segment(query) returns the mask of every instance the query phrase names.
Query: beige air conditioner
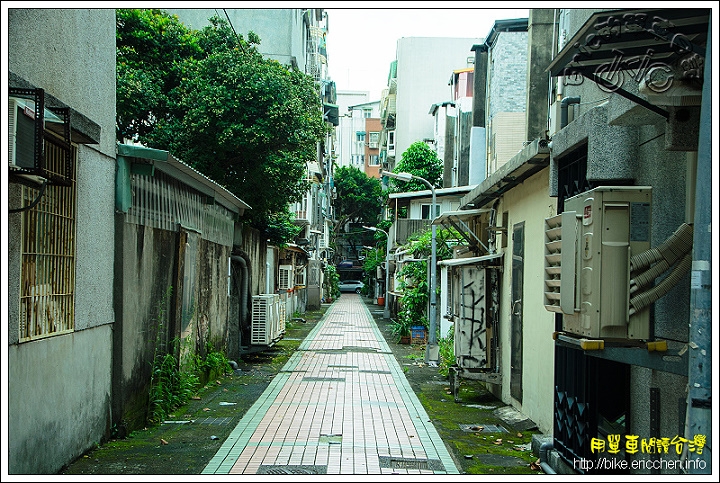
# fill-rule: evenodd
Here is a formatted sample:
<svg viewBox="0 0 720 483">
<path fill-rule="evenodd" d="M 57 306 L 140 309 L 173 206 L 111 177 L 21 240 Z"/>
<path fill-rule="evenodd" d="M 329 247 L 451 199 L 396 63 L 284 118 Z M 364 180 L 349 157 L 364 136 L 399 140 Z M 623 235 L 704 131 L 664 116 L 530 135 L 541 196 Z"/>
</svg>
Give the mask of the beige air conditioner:
<svg viewBox="0 0 720 483">
<path fill-rule="evenodd" d="M 649 337 L 649 310 L 630 310 L 631 257 L 649 250 L 651 229 L 651 186 L 608 187 L 602 186 L 565 200 L 565 212 L 545 220 L 545 285 L 544 304 L 547 310 L 563 314 L 563 331 L 580 337 L 610 339 L 645 339 Z"/>
</svg>

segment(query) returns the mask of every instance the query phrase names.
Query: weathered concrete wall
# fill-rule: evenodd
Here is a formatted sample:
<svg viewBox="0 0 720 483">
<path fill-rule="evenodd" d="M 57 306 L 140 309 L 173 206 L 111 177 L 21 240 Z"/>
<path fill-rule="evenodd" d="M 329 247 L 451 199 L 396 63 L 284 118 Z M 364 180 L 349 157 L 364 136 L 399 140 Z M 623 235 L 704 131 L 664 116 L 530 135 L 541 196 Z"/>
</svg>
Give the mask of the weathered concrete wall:
<svg viewBox="0 0 720 483">
<path fill-rule="evenodd" d="M 578 146 L 588 143 L 587 178 L 598 183 L 611 185 L 627 179 L 634 186 L 652 186 L 651 247 L 657 247 L 671 235 L 687 218 L 688 177 L 695 177 L 691 167 L 693 154 L 667 148 L 667 139 L 673 137 L 676 128 L 687 132 L 688 151 L 692 151 L 692 141 L 697 135 L 691 114 L 688 126 L 682 126 L 672 114 L 677 108 L 668 108 L 671 114 L 669 121 L 634 102 L 616 95 L 609 94 L 587 79 L 579 79 L 583 82 L 568 83 L 564 87 L 563 97 L 580 97 L 580 103 L 572 106 L 568 126 L 553 136 L 551 171 L 551 193 L 558 194 L 557 178 L 558 160 Z M 628 433 L 645 438 L 649 436 L 672 437 L 683 432 L 687 378 L 678 374 L 645 368 L 635 364 L 630 356 L 625 362 L 630 366 L 630 408 Z M 690 274 L 651 306 L 651 332 L 655 338 L 673 343 L 685 344 L 688 340 L 690 305 Z M 569 9 L 560 16 L 560 29 L 566 29 L 570 39 L 596 9 Z M 627 76 L 621 88 L 638 95 L 637 83 Z M 651 390 L 657 390 L 659 395 L 656 415 L 652 415 Z M 652 426 L 657 425 L 660 434 L 653 433 Z M 651 456 L 646 453 L 637 458 L 647 458 Z M 651 473 L 647 470 L 632 473 Z M 662 469 L 661 473 L 674 473 Z"/>
<path fill-rule="evenodd" d="M 115 368 L 114 405 L 115 421 L 131 430 L 144 426 L 148 411 L 147 397 L 150 381 L 152 363 L 156 353 L 173 353 L 180 361 L 187 354 L 205 356 L 210 348 L 227 354 L 229 337 L 228 310 L 228 265 L 230 258 L 230 247 L 219 245 L 183 232 L 179 233 L 120 222 L 123 240 L 117 246 L 119 263 L 118 280 L 121 285 L 117 301 L 118 325 L 115 332 Z M 188 260 L 194 261 L 191 267 Z"/>
<path fill-rule="evenodd" d="M 115 137 L 115 14 L 113 9 L 11 9 L 7 10 L 8 40 L 8 71 L 27 85 L 42 89 L 100 128 L 98 144 L 78 146 L 76 197 L 75 315 L 73 332 L 29 342 L 18 343 L 19 316 L 20 272 L 19 241 L 21 237 L 20 214 L 9 215 L 7 238 L 11 241 L 8 254 L 8 402 L 9 420 L 8 469 L 11 474 L 53 474 L 79 456 L 108 433 L 110 411 L 113 309 L 113 212 Z M 18 185 L 10 185 L 9 199 L 18 201 Z"/>
</svg>

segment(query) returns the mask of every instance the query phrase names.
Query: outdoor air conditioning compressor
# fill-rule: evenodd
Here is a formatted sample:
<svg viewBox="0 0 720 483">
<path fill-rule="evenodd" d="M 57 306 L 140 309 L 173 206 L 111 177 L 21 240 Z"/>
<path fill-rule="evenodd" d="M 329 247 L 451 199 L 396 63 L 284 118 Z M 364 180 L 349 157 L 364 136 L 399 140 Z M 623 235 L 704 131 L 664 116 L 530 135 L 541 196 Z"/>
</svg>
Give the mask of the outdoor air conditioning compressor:
<svg viewBox="0 0 720 483">
<path fill-rule="evenodd" d="M 565 200 L 565 212 L 545 220 L 545 286 L 544 303 L 547 310 L 563 314 L 563 332 L 589 338 L 630 339 L 645 339 L 649 337 L 649 311 L 645 305 L 641 310 L 631 310 L 631 257 L 650 250 L 651 218 L 651 186 L 601 186 Z"/>
</svg>

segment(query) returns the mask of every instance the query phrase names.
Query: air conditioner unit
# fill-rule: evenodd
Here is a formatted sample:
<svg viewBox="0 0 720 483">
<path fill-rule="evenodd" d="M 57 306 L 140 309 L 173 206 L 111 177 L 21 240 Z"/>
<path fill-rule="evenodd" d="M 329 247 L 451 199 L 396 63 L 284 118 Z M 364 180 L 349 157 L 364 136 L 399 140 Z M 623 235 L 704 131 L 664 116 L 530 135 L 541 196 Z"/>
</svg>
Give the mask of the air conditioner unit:
<svg viewBox="0 0 720 483">
<path fill-rule="evenodd" d="M 378 143 L 376 142 L 370 142 L 369 144 L 369 148 L 372 149 L 378 149 Z"/>
<path fill-rule="evenodd" d="M 563 314 L 563 331 L 582 337 L 620 339 L 645 339 L 649 337 L 649 309 L 630 314 L 630 257 L 650 249 L 651 205 L 651 186 L 626 186 L 608 187 L 602 186 L 566 199 L 564 213 L 545 219 L 545 284 L 544 305 L 547 310 Z"/>
<path fill-rule="evenodd" d="M 284 305 L 277 294 L 261 294 L 252 297 L 251 345 L 257 345 L 268 346 L 273 344 L 280 339 L 284 331 Z"/>
<path fill-rule="evenodd" d="M 35 149 L 35 113 L 34 109 L 30 107 L 29 103 L 21 99 L 11 97 L 9 100 L 9 135 L 8 139 L 9 143 L 9 164 L 11 170 L 33 169 L 37 168 L 36 164 Z"/>
<path fill-rule="evenodd" d="M 293 265 L 280 265 L 279 268 L 278 285 L 278 289 L 283 290 L 288 290 L 294 288 Z"/>
</svg>

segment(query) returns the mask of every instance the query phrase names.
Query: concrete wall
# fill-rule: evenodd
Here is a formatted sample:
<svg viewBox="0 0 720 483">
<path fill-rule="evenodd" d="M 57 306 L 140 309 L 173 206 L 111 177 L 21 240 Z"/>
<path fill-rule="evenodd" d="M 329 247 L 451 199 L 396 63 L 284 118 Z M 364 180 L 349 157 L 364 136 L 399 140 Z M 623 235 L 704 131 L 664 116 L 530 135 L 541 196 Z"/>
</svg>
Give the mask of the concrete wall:
<svg viewBox="0 0 720 483">
<path fill-rule="evenodd" d="M 249 31 L 255 32 L 260 38 L 261 42 L 258 48 L 263 57 L 277 60 L 284 65 L 290 65 L 294 59 L 301 71 L 305 71 L 305 64 L 306 28 L 303 23 L 303 9 L 257 8 L 237 9 L 239 8 L 219 9 L 184 8 L 180 9 L 164 9 L 169 13 L 177 15 L 182 22 L 187 26 L 194 29 L 200 29 L 211 24 L 207 20 L 214 15 L 218 15 L 227 22 L 226 12 L 232 25 L 237 33 L 247 40 Z"/>
<path fill-rule="evenodd" d="M 555 329 L 554 314 L 545 310 L 543 303 L 544 277 L 544 219 L 555 214 L 556 201 L 547 194 L 548 170 L 544 169 L 504 195 L 498 209 L 498 219 L 502 219 L 502 213 L 507 211 L 509 218 L 508 225 L 510 238 L 514 224 L 525 222 L 523 298 L 523 316 L 522 405 L 510 396 L 511 351 L 512 263 L 512 238 L 508 242 L 503 262 L 504 266 L 502 277 L 500 328 L 502 386 L 488 385 L 502 401 L 513 406 L 536 423 L 542 433 L 553 433 L 554 375 L 553 371 L 554 343 L 552 336 Z"/>
<path fill-rule="evenodd" d="M 452 100 L 452 93 L 448 83 L 453 71 L 468 67 L 467 59 L 473 56 L 471 49 L 474 44 L 481 43 L 479 38 L 441 38 L 405 37 L 398 40 L 396 53 L 397 65 L 396 162 L 400 161 L 402 153 L 414 142 L 434 138 L 434 119 L 429 113 L 431 106 L 435 103 Z"/>
<path fill-rule="evenodd" d="M 665 139 L 680 125 L 671 118 L 669 122 L 632 102 L 619 96 L 602 91 L 592 82 L 585 80 L 578 85 L 563 85 L 563 97 L 581 97 L 581 103 L 573 106 L 567 127 L 553 136 L 551 171 L 551 192 L 557 193 L 557 160 L 584 142 L 588 144 L 587 178 L 598 183 L 614 184 L 626 180 L 635 185 L 652 186 L 651 246 L 656 247 L 668 238 L 684 221 L 691 221 L 687 211 L 688 180 L 693 180 L 692 162 L 694 153 L 666 149 Z M 625 362 L 631 366 L 629 432 L 644 438 L 652 436 L 672 437 L 683 432 L 687 377 L 633 365 L 633 361 L 629 359 Z M 687 342 L 690 310 L 690 278 L 687 274 L 674 288 L 651 306 L 651 322 L 655 337 L 673 343 L 683 344 Z M 566 30 L 570 39 L 595 10 L 575 9 L 560 14 L 560 27 Z M 650 389 L 658 389 L 660 393 L 659 418 L 660 434 L 651 434 L 651 416 Z M 637 95 L 637 83 L 625 82 L 623 88 Z M 690 129 L 687 138 L 697 137 L 697 130 Z"/>
<path fill-rule="evenodd" d="M 115 15 L 113 9 L 8 9 L 8 70 L 25 82 L 46 92 L 100 126 L 99 144 L 78 145 L 75 283 L 75 332 L 18 344 L 20 261 L 19 257 L 20 215 L 8 216 L 8 330 L 8 388 L 9 430 L 8 461 L 10 474 L 54 474 L 105 436 L 110 428 L 110 411 L 113 307 L 112 303 L 113 289 L 115 114 Z M 9 200 L 18 200 L 18 185 L 10 185 Z"/>
</svg>

